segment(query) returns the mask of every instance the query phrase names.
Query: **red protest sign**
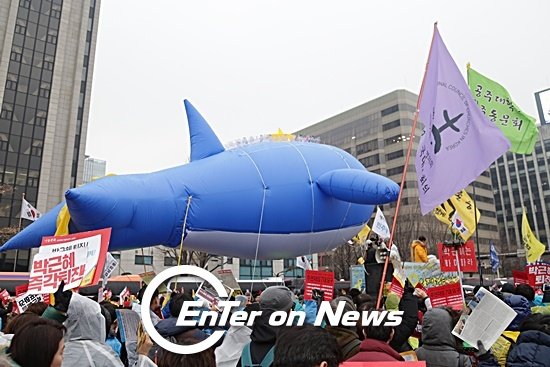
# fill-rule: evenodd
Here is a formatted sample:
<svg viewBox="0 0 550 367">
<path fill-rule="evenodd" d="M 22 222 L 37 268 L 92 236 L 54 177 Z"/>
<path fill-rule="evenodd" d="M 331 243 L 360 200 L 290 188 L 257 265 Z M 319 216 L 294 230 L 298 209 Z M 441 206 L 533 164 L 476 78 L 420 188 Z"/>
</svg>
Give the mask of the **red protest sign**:
<svg viewBox="0 0 550 367">
<path fill-rule="evenodd" d="M 308 300 L 312 300 L 312 293 L 313 289 L 317 289 L 324 292 L 324 300 L 329 301 L 333 299 L 334 277 L 334 273 L 330 272 L 311 270 L 306 270 L 305 274 L 304 295 L 304 299 Z"/>
<path fill-rule="evenodd" d="M 550 264 L 535 264 L 533 265 L 528 265 L 524 268 L 526 269 L 525 273 L 527 274 L 528 284 L 535 288 L 542 288 L 543 285 L 550 283 Z"/>
<path fill-rule="evenodd" d="M 18 297 L 23 294 L 27 292 L 28 290 L 28 284 L 23 284 L 25 285 L 16 286 L 15 289 L 16 297 Z"/>
<path fill-rule="evenodd" d="M 443 306 L 449 306 L 455 309 L 461 309 L 464 304 L 463 293 L 461 287 L 459 283 L 454 283 L 427 289 L 427 293 L 430 299 L 431 304 L 433 308 Z"/>
<path fill-rule="evenodd" d="M 401 298 L 403 294 L 404 290 L 403 286 L 401 284 L 398 279 L 394 276 L 393 276 L 389 291 L 396 294 Z"/>
<path fill-rule="evenodd" d="M 460 262 L 461 272 L 477 272 L 478 270 L 474 242 L 470 240 L 458 248 L 458 257 Z M 441 269 L 444 272 L 457 272 L 456 255 L 455 248 L 450 246 L 446 246 L 442 243 L 437 243 Z"/>
<path fill-rule="evenodd" d="M 522 271 L 517 270 L 513 270 L 512 272 L 514 281 L 514 285 L 521 284 L 529 284 L 527 273 Z"/>
</svg>

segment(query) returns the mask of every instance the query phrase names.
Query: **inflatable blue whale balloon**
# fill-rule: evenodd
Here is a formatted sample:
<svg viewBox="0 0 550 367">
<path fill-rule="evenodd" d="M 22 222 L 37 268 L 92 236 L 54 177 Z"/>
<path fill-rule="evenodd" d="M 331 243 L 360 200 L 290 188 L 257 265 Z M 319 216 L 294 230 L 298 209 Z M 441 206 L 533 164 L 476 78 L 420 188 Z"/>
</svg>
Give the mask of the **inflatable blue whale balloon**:
<svg viewBox="0 0 550 367">
<path fill-rule="evenodd" d="M 385 177 L 369 172 L 353 156 L 333 146 L 303 142 L 264 142 L 236 148 L 226 151 L 208 124 L 189 102 L 185 101 L 191 140 L 191 162 L 185 165 L 149 174 L 109 176 L 67 191 L 65 197 L 71 219 L 69 227 L 71 233 L 111 227 L 112 233 L 109 250 L 121 250 L 160 245 L 179 246 L 184 231 L 184 247 L 220 255 L 255 259 L 281 259 L 329 250 L 345 243 L 359 232 L 365 222 L 369 220 L 375 205 L 396 201 L 399 191 L 398 185 Z M 65 203 L 61 203 L 7 242 L 0 251 L 38 247 L 43 236 L 55 235 L 57 215 Z"/>
</svg>

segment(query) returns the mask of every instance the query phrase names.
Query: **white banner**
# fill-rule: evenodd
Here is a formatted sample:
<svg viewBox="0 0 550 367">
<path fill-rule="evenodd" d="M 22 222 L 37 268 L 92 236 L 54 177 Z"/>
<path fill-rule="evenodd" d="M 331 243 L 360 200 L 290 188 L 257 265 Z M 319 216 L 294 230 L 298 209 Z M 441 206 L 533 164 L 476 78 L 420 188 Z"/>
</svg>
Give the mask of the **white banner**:
<svg viewBox="0 0 550 367">
<path fill-rule="evenodd" d="M 30 304 L 34 303 L 45 302 L 44 298 L 42 294 L 32 294 L 26 293 L 16 298 L 16 303 L 20 314 L 26 311 Z"/>
<path fill-rule="evenodd" d="M 104 283 L 106 283 L 108 278 L 109 278 L 114 271 L 118 265 L 118 261 L 110 254 L 112 253 L 107 253 L 106 258 L 103 274 L 103 279 Z"/>
<path fill-rule="evenodd" d="M 385 217 L 379 207 L 377 207 L 377 210 L 375 218 L 372 229 L 373 232 L 377 234 L 383 239 L 389 238 L 390 236 L 390 230 L 385 218 Z"/>
</svg>

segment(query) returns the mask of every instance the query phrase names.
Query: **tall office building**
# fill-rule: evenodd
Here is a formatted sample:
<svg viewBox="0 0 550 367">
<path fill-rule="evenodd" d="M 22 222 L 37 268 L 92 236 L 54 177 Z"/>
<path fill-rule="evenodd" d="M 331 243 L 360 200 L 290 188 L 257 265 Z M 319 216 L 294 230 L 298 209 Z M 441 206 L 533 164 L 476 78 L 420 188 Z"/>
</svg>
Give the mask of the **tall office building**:
<svg viewBox="0 0 550 367">
<path fill-rule="evenodd" d="M 97 178 L 104 177 L 106 173 L 106 161 L 94 158 L 85 155 L 84 166 L 82 184 L 88 183 L 92 181 Z"/>
<path fill-rule="evenodd" d="M 550 233 L 550 124 L 544 124 L 539 127 L 539 139 L 535 146 L 535 151 L 530 155 L 520 155 L 509 152 L 491 166 L 491 174 L 493 183 L 496 212 L 499 224 L 500 236 L 502 240 L 501 255 L 508 254 L 508 259 L 505 263 L 505 270 L 518 269 L 525 263 L 525 256 L 516 257 L 517 249 L 523 250 L 521 238 L 522 208 L 525 207 L 531 228 L 539 240 L 547 246 Z"/>
<path fill-rule="evenodd" d="M 65 1 L 61 0 L 2 0 L 0 6 L 0 181 L 14 190 L 3 193 L 0 199 L 0 228 L 18 225 L 22 193 L 26 193 L 26 199 L 44 213 L 60 202 L 66 189 L 80 183 L 82 178 L 86 137 L 98 22 L 100 0 Z M 28 270 L 29 251 L 19 251 L 0 254 L 0 270 Z"/>
<path fill-rule="evenodd" d="M 369 171 L 378 173 L 400 183 L 409 141 L 418 95 L 405 90 L 397 90 L 308 127 L 297 132 L 297 134 L 320 137 L 322 143 L 336 146 L 355 156 Z M 444 225 L 431 214 L 424 216 L 420 214 L 417 179 L 415 168 L 415 154 L 422 130 L 420 122 L 417 126 L 400 209 L 395 241 L 400 247 L 402 254 L 405 258 L 409 257 L 409 243 L 420 235 L 426 236 L 431 246 L 431 251 L 435 251 L 434 243 L 450 237 Z M 478 227 L 482 253 L 487 253 L 489 241 L 498 239 L 498 233 L 490 175 L 487 170 L 476 182 L 477 205 L 481 213 L 481 218 Z M 381 207 L 391 227 L 395 211 L 395 202 Z M 472 185 L 467 190 L 471 195 Z M 324 261 L 319 259 L 320 267 Z"/>
</svg>

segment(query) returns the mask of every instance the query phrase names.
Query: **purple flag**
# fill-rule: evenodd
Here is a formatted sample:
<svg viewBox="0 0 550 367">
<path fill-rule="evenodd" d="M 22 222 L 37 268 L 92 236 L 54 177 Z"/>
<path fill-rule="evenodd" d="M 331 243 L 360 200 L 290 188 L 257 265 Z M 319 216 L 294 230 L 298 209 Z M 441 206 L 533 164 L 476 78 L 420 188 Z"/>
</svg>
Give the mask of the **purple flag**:
<svg viewBox="0 0 550 367">
<path fill-rule="evenodd" d="M 497 126 L 486 118 L 475 102 L 468 86 L 442 40 L 436 26 L 433 39 L 419 107 L 419 116 L 425 128 L 420 140 L 416 155 L 416 167 L 422 215 L 426 214 L 477 179 L 492 163 L 510 148 L 510 143 Z"/>
</svg>

